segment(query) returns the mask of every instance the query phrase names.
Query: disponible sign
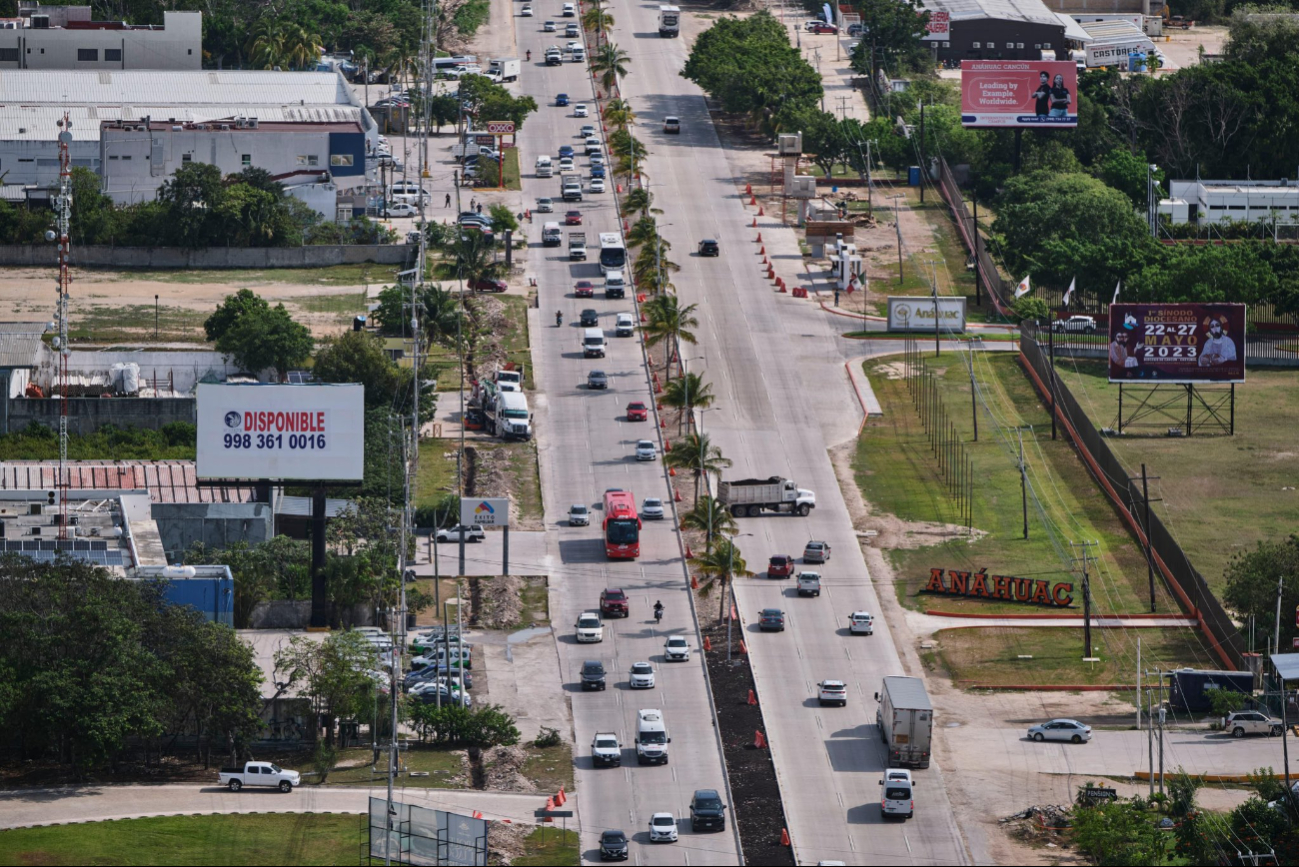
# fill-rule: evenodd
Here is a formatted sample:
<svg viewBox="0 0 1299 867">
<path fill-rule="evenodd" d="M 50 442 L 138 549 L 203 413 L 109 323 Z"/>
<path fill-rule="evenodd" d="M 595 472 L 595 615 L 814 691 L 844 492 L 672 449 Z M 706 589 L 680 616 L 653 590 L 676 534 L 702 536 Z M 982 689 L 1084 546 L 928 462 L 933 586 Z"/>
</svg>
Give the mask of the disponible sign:
<svg viewBox="0 0 1299 867">
<path fill-rule="evenodd" d="M 1077 126 L 1077 68 L 1073 62 L 1048 61 L 965 60 L 962 64 L 962 125 L 969 127 L 1015 127 L 1072 128 Z"/>
<path fill-rule="evenodd" d="M 1071 606 L 1073 585 L 1070 581 L 1051 583 L 1044 580 L 995 575 L 989 576 L 984 568 L 975 572 L 934 568 L 923 592 L 1059 607 Z"/>
<path fill-rule="evenodd" d="M 509 526 L 509 498 L 461 498 L 460 524 L 468 526 L 497 527 Z"/>
<path fill-rule="evenodd" d="M 895 296 L 888 298 L 887 315 L 889 331 L 914 331 L 933 332 L 935 328 L 935 305 L 932 297 L 909 297 Z M 941 332 L 964 333 L 966 321 L 966 297 L 939 297 L 937 306 L 938 328 Z"/>
<path fill-rule="evenodd" d="M 1246 305 L 1185 303 L 1169 304 L 1120 304 L 1109 307 L 1109 381 L 1130 381 L 1137 380 L 1177 383 L 1215 382 L 1244 382 Z"/>
<path fill-rule="evenodd" d="M 197 441 L 196 470 L 198 478 L 215 479 L 334 480 L 360 481 L 364 474 L 364 386 L 357 384 L 318 385 L 200 384 L 197 390 Z"/>
</svg>

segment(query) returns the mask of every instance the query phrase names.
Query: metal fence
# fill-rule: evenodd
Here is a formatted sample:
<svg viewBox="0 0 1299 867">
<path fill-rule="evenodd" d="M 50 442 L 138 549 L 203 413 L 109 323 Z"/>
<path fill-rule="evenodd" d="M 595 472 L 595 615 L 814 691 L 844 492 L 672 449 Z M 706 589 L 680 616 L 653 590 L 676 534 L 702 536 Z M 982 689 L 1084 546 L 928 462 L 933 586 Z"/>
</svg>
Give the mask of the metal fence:
<svg viewBox="0 0 1299 867">
<path fill-rule="evenodd" d="M 1121 512 L 1121 516 L 1137 536 L 1147 555 L 1186 608 L 1197 618 L 1223 662 L 1239 670 L 1245 670 L 1245 646 L 1237 628 L 1183 550 L 1157 515 L 1148 515 L 1140 476 L 1134 476 L 1120 461 L 1064 383 L 1054 377 L 1045 344 L 1038 342 L 1032 330 L 1023 330 L 1020 337 L 1021 358 L 1036 378 L 1040 388 L 1104 490 Z M 1061 346 L 1057 342 L 1055 349 L 1058 355 Z"/>
<path fill-rule="evenodd" d="M 1268 323 L 1259 322 L 1247 313 L 1247 333 L 1245 343 L 1246 362 L 1248 367 L 1299 367 L 1299 333 L 1262 330 Z M 1108 348 L 1107 327 L 1104 321 L 1098 322 L 1096 331 L 1090 334 L 1078 331 L 1058 331 L 1050 334 L 1047 326 L 1025 320 L 1021 325 L 1021 330 L 1043 345 L 1053 343 L 1056 356 L 1101 359 L 1107 357 Z M 1106 316 L 1109 304 L 1105 303 L 1105 313 L 1097 315 Z"/>
<path fill-rule="evenodd" d="M 944 158 L 940 156 L 937 160 L 939 172 L 938 189 L 950 208 L 965 246 L 976 258 L 976 278 L 987 293 L 998 313 L 1004 316 L 1011 316 L 1010 308 L 1013 297 L 1013 290 L 1002 277 L 977 228 L 974 218 L 967 207 L 956 182 Z"/>
</svg>

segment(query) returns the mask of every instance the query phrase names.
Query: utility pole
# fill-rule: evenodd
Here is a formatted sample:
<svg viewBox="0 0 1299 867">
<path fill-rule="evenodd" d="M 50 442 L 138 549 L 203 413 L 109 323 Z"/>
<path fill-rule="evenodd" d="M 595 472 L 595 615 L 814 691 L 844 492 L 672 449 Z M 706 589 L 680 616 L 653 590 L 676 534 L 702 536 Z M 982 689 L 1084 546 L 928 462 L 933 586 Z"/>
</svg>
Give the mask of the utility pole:
<svg viewBox="0 0 1299 867">
<path fill-rule="evenodd" d="M 899 275 L 898 279 L 899 285 L 903 282 L 903 250 L 902 239 L 900 229 L 900 208 L 899 201 L 905 197 L 900 194 L 890 197 L 894 202 L 895 225 L 897 234 L 898 262 L 899 270 Z"/>
<path fill-rule="evenodd" d="M 973 435 L 973 441 L 978 442 L 977 400 L 977 388 L 976 381 L 973 369 L 973 361 L 972 356 L 973 348 L 971 344 L 967 352 L 967 360 L 969 369 L 971 390 L 971 400 Z"/>
<path fill-rule="evenodd" d="M 1083 551 L 1082 557 L 1074 560 L 1082 559 L 1082 589 L 1084 608 L 1084 660 L 1092 659 L 1091 625 L 1089 579 L 1089 572 L 1090 548 L 1098 545 L 1098 541 L 1085 541 L 1077 543 L 1070 543 L 1072 547 L 1081 547 Z"/>
<path fill-rule="evenodd" d="M 1274 653 L 1279 654 L 1280 625 L 1280 621 L 1283 587 L 1283 574 L 1278 577 L 1277 601 L 1274 637 Z"/>
<path fill-rule="evenodd" d="M 1154 757 L 1153 734 L 1153 709 L 1152 702 L 1151 691 L 1148 687 L 1145 693 L 1145 701 L 1147 716 L 1147 721 L 1146 726 L 1148 741 L 1148 763 L 1150 768 L 1149 787 L 1149 796 L 1153 798 L 1154 792 Z"/>
<path fill-rule="evenodd" d="M 919 145 L 920 169 L 919 181 L 920 203 L 924 204 L 925 173 L 926 169 L 925 162 L 925 105 L 921 100 L 920 109 L 920 121 L 919 125 L 920 139 Z"/>
<path fill-rule="evenodd" d="M 1026 541 L 1028 537 L 1027 503 L 1026 494 L 1026 467 L 1023 455 L 1022 428 L 1018 428 L 1017 432 L 1019 448 L 1018 455 L 1018 460 L 1021 479 L 1021 490 L 1023 525 L 1023 537 Z"/>
<path fill-rule="evenodd" d="M 972 196 L 973 213 L 972 218 L 972 242 L 974 261 L 976 305 L 981 307 L 981 280 L 979 253 L 979 244 L 980 238 L 979 234 L 977 196 Z"/>
<path fill-rule="evenodd" d="M 1153 565 L 1153 558 L 1150 517 L 1150 499 L 1148 489 L 1148 478 L 1145 464 L 1141 464 L 1144 513 L 1143 522 L 1143 528 L 1146 539 L 1145 550 L 1147 562 L 1150 605 L 1150 612 L 1155 614 L 1156 604 Z M 1154 477 L 1157 481 L 1160 477 Z"/>
<path fill-rule="evenodd" d="M 868 216 L 873 216 L 872 187 L 873 189 L 872 170 L 872 157 L 871 148 L 873 141 L 868 139 L 865 143 L 867 148 L 866 158 L 867 180 L 868 210 Z"/>
</svg>

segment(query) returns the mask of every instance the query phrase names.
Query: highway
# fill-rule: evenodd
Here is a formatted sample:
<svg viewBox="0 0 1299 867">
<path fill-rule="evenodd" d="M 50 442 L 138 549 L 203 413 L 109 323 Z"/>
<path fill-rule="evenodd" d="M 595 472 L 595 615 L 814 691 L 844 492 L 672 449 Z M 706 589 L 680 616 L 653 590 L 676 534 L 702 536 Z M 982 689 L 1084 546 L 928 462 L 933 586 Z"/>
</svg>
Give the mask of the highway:
<svg viewBox="0 0 1299 867">
<path fill-rule="evenodd" d="M 573 706 L 577 786 L 582 795 L 582 853 L 584 861 L 597 862 L 601 830 L 620 828 L 631 838 L 631 864 L 736 864 L 739 860 L 732 822 L 725 833 L 694 834 L 684 821 L 677 844 L 648 844 L 648 822 L 654 812 L 671 811 L 681 819 L 696 788 L 725 789 L 725 778 L 673 519 L 644 522 L 639 560 L 614 562 L 606 559 L 600 525 L 603 492 L 609 487 L 633 491 L 638 507 L 646 496 L 670 496 L 661 461 L 637 462 L 632 454 L 638 438 L 659 439 L 655 422 L 625 422 L 623 409 L 630 400 L 652 401 L 638 338 L 614 338 L 614 314 L 634 311 L 635 299 L 575 299 L 573 281 L 588 278 L 600 286 L 598 234 L 619 229 L 612 192 L 584 194 L 582 227 L 566 227 L 563 247 L 541 247 L 542 222 L 563 218 L 557 148 L 568 143 L 581 151 L 580 126 L 597 125 L 588 66 L 572 62 L 549 68 L 541 61 L 546 45 L 566 43 L 561 34 L 540 32 L 545 17 L 563 23 L 558 5 L 538 8 L 537 18 L 514 18 L 519 57 L 530 48 L 534 61 L 525 64 L 517 91 L 533 96 L 542 108 L 529 118 L 519 139 L 525 207 L 542 195 L 556 199 L 557 216 L 536 214 L 528 229 L 528 268 L 538 282 L 539 309 L 530 312 L 536 393 L 531 396 L 536 424 L 547 536 L 544 568 L 550 576 L 550 601 L 567 701 Z M 631 617 L 606 620 L 603 643 L 578 645 L 572 628 L 580 612 L 598 608 L 601 589 L 618 586 L 630 595 Z M 668 765 L 637 767 L 634 742 L 637 711 L 642 708 L 662 709 L 671 740 Z M 596 308 L 608 343 L 606 359 L 584 359 L 581 347 L 580 309 Z M 623 747 L 623 768 L 592 768 L 589 748 L 596 731 L 616 731 Z M 581 692 L 580 664 L 587 659 L 601 659 L 609 671 L 607 691 Z M 657 688 L 633 693 L 626 688 L 630 665 L 645 660 L 657 667 Z M 663 664 L 662 651 L 667 635 L 687 635 L 693 652 L 690 662 Z M 586 263 L 567 261 L 567 232 L 580 230 L 586 233 L 589 254 Z M 591 527 L 568 528 L 565 521 L 570 504 L 584 503 L 593 510 Z M 571 109 L 552 105 L 559 91 L 591 106 L 591 118 L 573 118 Z M 549 154 L 556 163 L 555 177 L 538 180 L 531 171 L 538 154 Z M 585 388 L 588 370 L 603 369 L 610 379 L 607 392 Z M 657 599 L 665 604 L 663 624 L 655 625 L 651 608 Z M 580 156 L 574 162 L 586 181 L 589 161 Z M 565 314 L 562 328 L 553 324 L 556 309 Z"/>
</svg>

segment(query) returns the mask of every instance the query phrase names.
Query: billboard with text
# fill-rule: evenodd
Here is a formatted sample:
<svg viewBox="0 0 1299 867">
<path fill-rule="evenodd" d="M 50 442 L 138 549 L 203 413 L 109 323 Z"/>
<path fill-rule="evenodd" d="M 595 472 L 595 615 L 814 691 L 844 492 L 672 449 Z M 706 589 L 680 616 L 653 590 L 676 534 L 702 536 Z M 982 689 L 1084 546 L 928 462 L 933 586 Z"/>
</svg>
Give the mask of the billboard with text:
<svg viewBox="0 0 1299 867">
<path fill-rule="evenodd" d="M 961 85 L 962 99 L 961 110 L 963 127 L 985 127 L 1074 128 L 1078 125 L 1077 104 L 1077 67 L 1072 61 L 963 60 L 962 64 Z"/>
<path fill-rule="evenodd" d="M 1155 304 L 1119 303 L 1109 307 L 1109 380 L 1114 381 L 1132 381 L 1186 383 L 1209 382 L 1243 382 L 1245 378 L 1245 305 L 1188 303 Z"/>
</svg>

